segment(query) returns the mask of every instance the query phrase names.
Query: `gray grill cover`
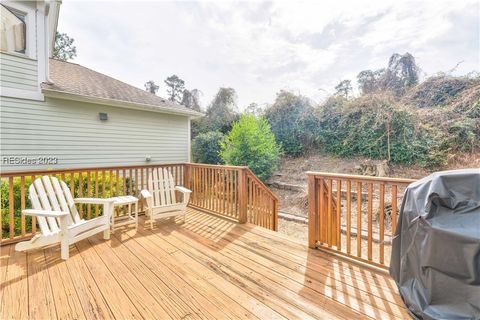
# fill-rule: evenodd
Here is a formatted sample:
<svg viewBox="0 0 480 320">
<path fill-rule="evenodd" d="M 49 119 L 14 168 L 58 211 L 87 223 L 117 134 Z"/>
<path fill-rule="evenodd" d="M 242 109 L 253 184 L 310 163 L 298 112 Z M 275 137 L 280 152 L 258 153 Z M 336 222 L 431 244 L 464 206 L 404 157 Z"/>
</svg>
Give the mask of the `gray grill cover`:
<svg viewBox="0 0 480 320">
<path fill-rule="evenodd" d="M 393 241 L 390 274 L 396 282 L 403 300 L 413 316 L 420 319 L 480 319 L 480 169 L 469 169 L 435 173 L 410 185 L 406 190 L 398 220 L 397 228 Z"/>
</svg>

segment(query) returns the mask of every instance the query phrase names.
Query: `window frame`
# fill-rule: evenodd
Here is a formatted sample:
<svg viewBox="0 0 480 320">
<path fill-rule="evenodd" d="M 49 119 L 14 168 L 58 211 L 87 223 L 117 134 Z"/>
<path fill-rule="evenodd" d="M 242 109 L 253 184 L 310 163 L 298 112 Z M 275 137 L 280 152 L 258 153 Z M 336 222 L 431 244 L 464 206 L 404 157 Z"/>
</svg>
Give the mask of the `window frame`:
<svg viewBox="0 0 480 320">
<path fill-rule="evenodd" d="M 25 51 L 24 53 L 12 51 L 0 51 L 5 54 L 15 55 L 21 57 L 37 60 L 36 53 L 36 41 L 35 37 L 36 19 L 36 8 L 32 8 L 27 5 L 23 4 L 19 2 L 7 1 L 2 1 L 1 5 L 2 5 L 9 10 L 14 14 L 18 14 L 24 16 L 25 30 Z"/>
</svg>

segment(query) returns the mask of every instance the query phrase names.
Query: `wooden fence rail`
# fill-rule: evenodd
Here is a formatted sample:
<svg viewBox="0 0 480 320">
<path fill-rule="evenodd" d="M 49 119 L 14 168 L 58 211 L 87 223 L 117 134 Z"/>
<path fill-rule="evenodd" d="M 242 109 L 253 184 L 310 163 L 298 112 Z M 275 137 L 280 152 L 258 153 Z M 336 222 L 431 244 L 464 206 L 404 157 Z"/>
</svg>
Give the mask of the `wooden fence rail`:
<svg viewBox="0 0 480 320">
<path fill-rule="evenodd" d="M 307 172 L 308 182 L 308 239 L 309 247 L 333 251 L 357 260 L 382 268 L 387 268 L 389 264 L 391 238 L 394 233 L 396 226 L 397 215 L 402 196 L 406 187 L 416 180 L 408 179 L 374 177 L 316 172 Z"/>
<path fill-rule="evenodd" d="M 246 189 L 247 193 L 246 206 L 246 221 L 250 223 L 262 226 L 275 231 L 278 229 L 278 209 L 279 201 L 275 194 L 256 177 L 250 169 L 246 168 L 244 172 L 246 181 Z"/>
<path fill-rule="evenodd" d="M 126 195 L 138 195 L 140 190 L 147 188 L 147 169 L 159 167 L 167 168 L 171 172 L 177 185 L 183 185 L 192 189 L 191 206 L 231 218 L 242 223 L 247 221 L 276 231 L 278 207 L 278 200 L 246 167 L 216 166 L 200 164 L 181 163 L 134 166 L 122 166 L 95 168 L 81 168 L 41 171 L 2 172 L 0 176 L 1 180 L 0 229 L 0 241 L 1 245 L 31 238 L 37 230 L 35 218 L 27 217 L 21 214 L 22 209 L 31 208 L 28 196 L 28 188 L 35 178 L 45 175 L 52 175 L 65 181 L 69 186 L 74 197 L 98 197 L 102 198 Z M 83 204 L 78 207 L 80 215 L 86 219 L 96 216 L 102 212 L 100 206 Z M 254 190 L 253 198 L 249 197 L 248 190 Z M 251 185 L 247 186 L 248 181 L 252 181 Z"/>
<path fill-rule="evenodd" d="M 227 166 L 196 164 L 190 164 L 188 171 L 189 179 L 190 183 L 187 187 L 192 190 L 192 196 L 190 202 L 190 206 L 218 214 L 240 221 L 240 217 L 241 205 L 240 200 L 241 196 L 239 183 L 241 182 L 243 168 L 239 167 Z"/>
<path fill-rule="evenodd" d="M 254 224 L 273 230 L 277 230 L 278 222 L 278 199 L 268 187 L 263 184 L 247 167 L 194 164 L 189 164 L 187 169 L 190 183 L 189 187 L 192 191 L 192 198 L 190 202 L 191 206 L 228 217 L 243 223 L 247 222 Z"/>
</svg>

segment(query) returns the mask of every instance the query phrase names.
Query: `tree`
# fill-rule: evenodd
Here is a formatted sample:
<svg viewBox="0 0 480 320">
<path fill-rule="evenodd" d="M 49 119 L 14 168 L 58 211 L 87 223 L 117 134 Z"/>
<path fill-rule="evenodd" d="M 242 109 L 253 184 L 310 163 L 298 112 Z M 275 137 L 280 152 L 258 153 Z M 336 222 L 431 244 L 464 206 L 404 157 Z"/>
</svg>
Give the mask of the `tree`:
<svg viewBox="0 0 480 320">
<path fill-rule="evenodd" d="M 360 90 L 362 94 L 367 94 L 379 91 L 389 91 L 397 97 L 403 96 L 408 89 L 418 84 L 420 69 L 416 63 L 414 57 L 408 52 L 402 55 L 395 53 L 390 57 L 387 69 L 379 69 L 374 71 L 370 70 L 364 70 L 357 75 Z"/>
<path fill-rule="evenodd" d="M 167 85 L 167 93 L 169 97 L 169 100 L 173 102 L 180 102 L 182 97 L 182 94 L 185 88 L 185 84 L 184 80 L 183 80 L 176 75 L 172 75 L 165 80 L 165 84 Z"/>
<path fill-rule="evenodd" d="M 66 33 L 59 33 L 57 30 L 55 38 L 55 43 L 53 53 L 53 58 L 63 61 L 67 61 L 77 56 L 76 48 L 73 44 L 75 39 L 69 37 Z"/>
<path fill-rule="evenodd" d="M 236 91 L 232 88 L 220 88 L 213 100 L 207 109 L 206 115 L 211 126 L 213 130 L 217 130 L 221 132 L 225 133 L 229 131 L 231 127 L 233 122 L 238 119 L 237 106 L 237 96 Z"/>
<path fill-rule="evenodd" d="M 193 161 L 198 163 L 217 164 L 222 164 L 223 162 L 220 156 L 221 146 L 224 136 L 221 132 L 215 131 L 211 132 L 202 133 L 195 137 L 192 142 L 192 153 Z"/>
<path fill-rule="evenodd" d="M 253 102 L 246 107 L 245 112 L 245 113 L 254 115 L 255 116 L 261 116 L 263 112 L 262 108 L 256 103 Z"/>
<path fill-rule="evenodd" d="M 278 93 L 274 104 L 265 110 L 265 116 L 271 126 L 276 138 L 277 143 L 281 145 L 286 154 L 297 156 L 304 154 L 309 148 L 315 146 L 317 138 L 315 133 L 318 129 L 318 120 L 315 115 L 313 107 L 309 99 L 300 95 L 296 95 L 290 92 L 282 90 Z"/>
<path fill-rule="evenodd" d="M 280 152 L 280 148 L 275 141 L 275 137 L 268 122 L 263 118 L 258 118 L 249 114 L 243 114 L 238 122 L 235 122 L 230 132 L 225 138 L 221 145 L 221 157 L 228 165 L 235 165 L 248 166 L 260 179 L 264 181 L 270 177 L 276 169 L 278 165 L 278 160 Z"/>
<path fill-rule="evenodd" d="M 391 56 L 389 60 L 388 67 L 385 74 L 385 87 L 392 91 L 396 96 L 400 96 L 404 94 L 407 89 L 418 84 L 420 68 L 416 65 L 415 58 L 408 52 L 403 55 L 396 53 Z"/>
<path fill-rule="evenodd" d="M 344 98 L 348 98 L 349 93 L 352 91 L 351 81 L 349 80 L 343 80 L 335 87 L 336 93 L 336 95 L 343 96 Z"/>
<path fill-rule="evenodd" d="M 208 105 L 205 117 L 192 121 L 192 138 L 201 133 L 212 131 L 218 131 L 225 134 L 230 131 L 233 122 L 238 119 L 237 105 L 236 101 L 237 97 L 235 90 L 232 88 L 220 88 L 211 103 Z"/>
<path fill-rule="evenodd" d="M 186 107 L 196 111 L 201 111 L 200 103 L 200 99 L 201 91 L 197 89 L 189 90 L 185 89 L 183 92 L 181 103 L 182 105 L 186 106 Z"/>
<path fill-rule="evenodd" d="M 357 76 L 357 80 L 359 87 L 360 92 L 363 94 L 367 94 L 375 92 L 382 89 L 382 82 L 385 73 L 385 69 L 379 69 L 374 71 L 370 70 L 365 70 L 360 72 Z"/>
<path fill-rule="evenodd" d="M 159 86 L 155 84 L 156 83 L 152 80 L 148 80 L 150 81 L 146 82 L 144 86 L 145 86 L 146 90 L 147 91 L 155 95 L 159 88 Z"/>
</svg>

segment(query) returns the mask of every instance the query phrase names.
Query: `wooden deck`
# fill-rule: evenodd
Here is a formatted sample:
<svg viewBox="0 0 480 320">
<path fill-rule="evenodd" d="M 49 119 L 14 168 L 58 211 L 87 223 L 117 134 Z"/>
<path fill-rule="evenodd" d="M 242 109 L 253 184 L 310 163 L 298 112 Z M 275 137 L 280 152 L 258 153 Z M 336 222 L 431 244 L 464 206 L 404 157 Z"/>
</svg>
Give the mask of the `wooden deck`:
<svg viewBox="0 0 480 320">
<path fill-rule="evenodd" d="M 138 234 L 132 229 L 117 230 L 109 242 L 102 240 L 100 235 L 78 243 L 70 249 L 71 258 L 65 262 L 60 259 L 59 247 L 33 251 L 27 254 L 15 252 L 13 245 L 1 247 L 1 319 L 69 319 L 143 319 L 191 318 L 250 319 L 308 319 L 409 318 L 392 280 L 388 277 L 307 247 L 273 231 L 249 224 L 240 225 L 221 218 L 190 209 L 185 224 L 168 221 L 158 223 L 153 231 L 144 228 L 141 222 Z"/>
</svg>

